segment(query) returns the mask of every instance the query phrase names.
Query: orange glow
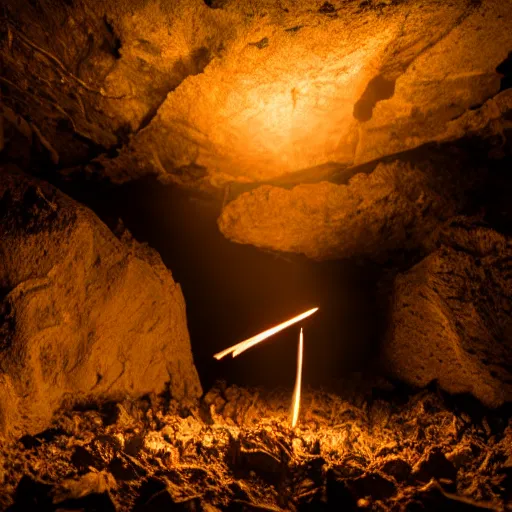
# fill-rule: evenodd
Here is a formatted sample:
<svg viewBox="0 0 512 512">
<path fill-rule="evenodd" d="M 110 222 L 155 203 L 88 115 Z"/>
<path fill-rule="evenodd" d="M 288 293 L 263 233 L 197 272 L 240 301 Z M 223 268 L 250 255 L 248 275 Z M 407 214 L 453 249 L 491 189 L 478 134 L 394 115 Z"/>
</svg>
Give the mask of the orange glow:
<svg viewBox="0 0 512 512">
<path fill-rule="evenodd" d="M 252 337 L 237 344 L 214 355 L 215 358 L 219 360 L 231 353 L 232 353 L 233 358 L 257 344 L 275 334 L 300 321 L 314 314 L 319 308 L 316 307 L 305 312 L 295 317 L 269 329 Z"/>
<path fill-rule="evenodd" d="M 301 327 L 299 338 L 298 350 L 297 359 L 297 368 L 296 379 L 292 401 L 293 412 L 292 413 L 292 427 L 296 426 L 298 419 L 300 407 L 301 393 L 302 370 L 303 358 L 303 330 Z"/>
</svg>

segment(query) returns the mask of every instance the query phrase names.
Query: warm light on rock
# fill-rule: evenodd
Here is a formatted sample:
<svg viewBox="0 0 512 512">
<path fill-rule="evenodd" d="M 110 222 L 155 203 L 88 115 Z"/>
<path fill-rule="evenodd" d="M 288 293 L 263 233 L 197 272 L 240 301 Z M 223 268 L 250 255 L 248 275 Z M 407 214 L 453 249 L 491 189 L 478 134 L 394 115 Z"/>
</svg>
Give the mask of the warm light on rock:
<svg viewBox="0 0 512 512">
<path fill-rule="evenodd" d="M 287 14 L 268 5 L 227 40 L 222 57 L 213 59 L 201 74 L 190 77 L 168 95 L 149 126 L 138 134 L 120 158 L 107 166 L 113 174 L 128 159 L 145 155 L 154 163 L 152 171 L 173 180 L 172 169 L 203 169 L 204 179 L 217 187 L 231 181 L 269 181 L 293 172 L 331 162 L 347 165 L 358 164 L 415 147 L 433 138 L 443 138 L 447 123 L 470 106 L 482 103 L 498 92 L 500 79 L 494 68 L 506 57 L 505 27 L 511 11 L 498 2 L 493 2 L 494 17 L 488 16 L 467 6 L 466 2 L 396 5 L 381 12 L 360 9 L 356 3 L 347 4 L 330 18 L 308 10 L 305 2 Z M 465 58 L 464 48 L 479 46 L 478 60 Z M 232 5 L 228 12 L 233 17 L 243 19 L 245 13 Z M 225 13 L 211 13 L 221 31 Z M 503 34 L 501 40 L 487 36 L 490 32 Z M 512 36 L 507 35 L 508 44 L 512 46 Z"/>
<path fill-rule="evenodd" d="M 2 0 L 0 20 L 0 511 L 103 510 L 113 512 L 190 511 L 311 511 L 512 510 L 512 29 L 512 0 Z M 294 325 L 299 344 L 268 347 L 232 361 L 211 361 L 238 356 Z M 307 351 L 302 326 L 319 308 L 288 317 L 310 303 L 322 305 L 321 321 L 307 323 Z M 261 332 L 261 319 L 288 319 Z M 244 340 L 224 350 L 223 340 Z"/>
</svg>

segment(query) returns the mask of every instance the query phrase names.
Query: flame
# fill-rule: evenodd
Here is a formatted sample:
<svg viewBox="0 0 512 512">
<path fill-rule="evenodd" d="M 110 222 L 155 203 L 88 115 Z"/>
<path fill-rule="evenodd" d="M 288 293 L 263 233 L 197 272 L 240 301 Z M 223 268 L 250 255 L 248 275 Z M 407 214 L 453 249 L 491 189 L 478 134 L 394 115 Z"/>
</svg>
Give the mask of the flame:
<svg viewBox="0 0 512 512">
<path fill-rule="evenodd" d="M 227 355 L 232 353 L 233 358 L 257 344 L 275 334 L 300 321 L 314 314 L 319 308 L 316 307 L 271 328 L 241 342 L 214 355 L 214 356 L 218 361 Z"/>
<path fill-rule="evenodd" d="M 302 370 L 303 358 L 303 331 L 302 327 L 300 331 L 299 340 L 297 358 L 297 365 L 296 380 L 293 394 L 292 403 L 293 408 L 292 419 L 292 427 L 296 426 L 298 419 L 300 407 L 301 393 Z"/>
</svg>

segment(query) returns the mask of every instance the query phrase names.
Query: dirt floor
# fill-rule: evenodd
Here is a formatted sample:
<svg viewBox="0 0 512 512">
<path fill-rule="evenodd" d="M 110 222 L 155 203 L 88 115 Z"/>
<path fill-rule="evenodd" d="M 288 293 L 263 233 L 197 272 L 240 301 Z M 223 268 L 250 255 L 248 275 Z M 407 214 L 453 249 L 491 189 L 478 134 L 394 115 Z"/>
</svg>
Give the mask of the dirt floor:
<svg viewBox="0 0 512 512">
<path fill-rule="evenodd" d="M 304 393 L 299 425 L 293 430 L 288 423 L 291 392 L 252 390 L 219 384 L 197 404 L 184 405 L 153 396 L 136 402 L 83 404 L 72 411 L 63 411 L 50 429 L 36 436 L 25 436 L 16 443 L 0 443 L 0 509 L 15 511 L 77 510 L 88 511 L 153 511 L 176 510 L 214 512 L 218 510 L 240 511 L 317 510 L 512 510 L 512 416 L 507 408 L 490 412 L 468 399 L 447 397 L 433 389 L 415 393 L 373 388 L 363 392 L 345 391 L 339 394 L 311 390 Z"/>
</svg>

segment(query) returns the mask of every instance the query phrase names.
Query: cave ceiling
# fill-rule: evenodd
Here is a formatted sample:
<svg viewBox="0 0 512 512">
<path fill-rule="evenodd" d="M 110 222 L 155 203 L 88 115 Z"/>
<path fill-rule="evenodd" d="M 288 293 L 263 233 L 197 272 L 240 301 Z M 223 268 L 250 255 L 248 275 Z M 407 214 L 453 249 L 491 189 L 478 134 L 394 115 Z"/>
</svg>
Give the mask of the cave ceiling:
<svg viewBox="0 0 512 512">
<path fill-rule="evenodd" d="M 51 162 L 50 171 L 71 178 L 76 174 L 121 184 L 149 176 L 224 200 L 218 227 L 228 239 L 267 249 L 300 253 L 315 259 L 376 255 L 385 257 L 390 250 L 418 248 L 436 225 L 467 209 L 467 197 L 480 187 L 486 174 L 470 154 L 453 154 L 453 144 L 466 139 L 480 140 L 479 154 L 498 160 L 510 151 L 512 95 L 508 85 L 512 39 L 512 9 L 500 0 L 442 2 L 390 1 L 255 1 L 251 2 L 187 0 L 161 2 L 153 0 L 87 1 L 34 1 L 21 9 L 17 0 L 7 0 L 3 9 L 5 24 L 1 46 L 4 132 L 17 132 L 37 145 Z M 430 147 L 420 164 L 413 151 Z"/>
<path fill-rule="evenodd" d="M 29 9 L 21 9 L 15 0 L 5 1 L 6 23 L 2 40 L 4 107 L 5 117 L 15 121 L 20 114 L 62 169 L 76 163 L 72 153 L 85 145 L 95 149 L 95 162 L 88 169 L 119 183 L 154 173 L 162 180 L 203 189 L 221 188 L 233 183 L 254 183 L 301 179 L 305 171 L 310 179 L 320 181 L 336 167 L 350 168 L 435 141 L 445 141 L 456 136 L 452 122 L 497 95 L 502 77 L 496 70 L 512 48 L 512 12 L 506 2 L 495 0 L 476 2 L 467 0 L 420 2 L 409 1 L 324 3 L 312 0 L 272 2 L 205 2 L 198 0 L 167 2 L 128 0 L 113 2 L 94 1 L 32 2 Z"/>
</svg>

